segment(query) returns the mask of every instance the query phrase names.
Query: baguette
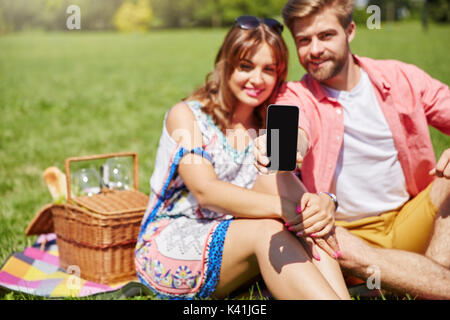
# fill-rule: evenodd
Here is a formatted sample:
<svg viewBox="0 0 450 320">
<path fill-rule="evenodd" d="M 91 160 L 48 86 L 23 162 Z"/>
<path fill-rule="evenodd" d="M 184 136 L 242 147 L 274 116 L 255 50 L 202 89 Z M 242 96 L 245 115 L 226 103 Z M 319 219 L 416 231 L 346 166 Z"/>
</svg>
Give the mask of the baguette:
<svg viewBox="0 0 450 320">
<path fill-rule="evenodd" d="M 46 183 L 54 202 L 55 201 L 67 200 L 67 193 L 66 176 L 61 170 L 56 167 L 48 167 L 43 173 L 43 178 Z"/>
</svg>

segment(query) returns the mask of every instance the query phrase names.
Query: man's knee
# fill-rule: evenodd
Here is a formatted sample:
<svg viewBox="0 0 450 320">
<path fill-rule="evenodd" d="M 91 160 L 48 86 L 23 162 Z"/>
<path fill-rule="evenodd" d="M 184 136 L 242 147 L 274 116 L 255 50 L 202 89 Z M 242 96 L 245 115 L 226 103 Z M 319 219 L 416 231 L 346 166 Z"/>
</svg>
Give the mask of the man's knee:
<svg viewBox="0 0 450 320">
<path fill-rule="evenodd" d="M 433 230 L 429 244 L 427 249 L 425 255 L 437 263 L 447 268 L 450 268 L 450 232 L 449 234 L 450 226 L 450 219 L 449 212 L 443 213 L 441 209 L 435 221 Z"/>
<path fill-rule="evenodd" d="M 447 268 L 450 268 L 450 234 L 448 230 L 450 230 L 450 180 L 445 178 L 436 178 L 430 190 L 430 198 L 433 203 L 438 209 L 430 241 L 427 249 L 425 255 L 437 263 Z"/>
<path fill-rule="evenodd" d="M 432 203 L 438 208 L 441 215 L 450 215 L 450 179 L 444 178 L 436 178 L 431 187 L 430 194 L 430 198 Z"/>
</svg>

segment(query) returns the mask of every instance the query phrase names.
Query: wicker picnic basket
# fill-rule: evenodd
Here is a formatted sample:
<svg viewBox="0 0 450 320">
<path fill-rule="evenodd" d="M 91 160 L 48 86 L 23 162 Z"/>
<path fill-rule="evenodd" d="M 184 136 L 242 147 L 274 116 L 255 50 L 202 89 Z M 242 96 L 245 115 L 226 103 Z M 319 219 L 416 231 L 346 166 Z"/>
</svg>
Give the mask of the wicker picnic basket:
<svg viewBox="0 0 450 320">
<path fill-rule="evenodd" d="M 138 158 L 136 153 L 115 153 L 111 154 L 69 158 L 65 160 L 65 166 L 67 185 L 67 203 L 59 205 L 55 204 L 51 208 L 54 232 L 56 233 L 60 267 L 65 269 L 72 265 L 78 266 L 81 273 L 81 278 L 101 283 L 110 284 L 130 280 L 136 278 L 134 259 L 134 251 L 141 223 L 148 201 L 148 196 L 138 191 Z M 71 197 L 71 179 L 70 164 L 76 162 L 126 156 L 132 156 L 134 164 L 134 189 L 120 191 L 103 189 L 101 193 L 90 196 Z"/>
</svg>

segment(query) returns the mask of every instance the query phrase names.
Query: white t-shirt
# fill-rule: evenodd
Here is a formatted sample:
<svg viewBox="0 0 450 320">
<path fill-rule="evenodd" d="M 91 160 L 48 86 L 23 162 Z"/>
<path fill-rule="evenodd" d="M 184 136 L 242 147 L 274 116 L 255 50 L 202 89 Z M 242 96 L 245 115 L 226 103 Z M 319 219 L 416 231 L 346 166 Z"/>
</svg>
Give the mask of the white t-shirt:
<svg viewBox="0 0 450 320">
<path fill-rule="evenodd" d="M 409 199 L 404 176 L 398 157 L 391 132 L 376 98 L 374 90 L 367 73 L 361 69 L 361 78 L 358 84 L 350 91 L 340 91 L 325 87 L 331 96 L 337 99 L 343 108 L 344 116 L 344 138 L 330 191 L 336 194 L 339 203 L 339 207 L 336 213 L 336 220 L 342 220 L 351 221 L 393 210 L 401 206 Z"/>
</svg>

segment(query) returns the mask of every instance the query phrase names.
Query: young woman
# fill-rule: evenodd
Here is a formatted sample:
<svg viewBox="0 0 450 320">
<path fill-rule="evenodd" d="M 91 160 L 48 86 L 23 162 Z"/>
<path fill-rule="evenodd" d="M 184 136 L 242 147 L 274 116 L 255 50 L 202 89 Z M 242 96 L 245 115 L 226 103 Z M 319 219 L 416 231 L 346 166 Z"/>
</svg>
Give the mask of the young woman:
<svg viewBox="0 0 450 320">
<path fill-rule="evenodd" d="M 295 234 L 284 224 L 295 219 L 300 197 L 307 198 L 310 208 L 331 205 L 326 199 L 317 195 L 304 193 L 304 187 L 290 190 L 303 190 L 301 194 L 284 194 L 282 189 L 272 192 L 278 175 L 258 177 L 252 152 L 253 140 L 264 125 L 264 115 L 267 105 L 273 100 L 287 73 L 287 48 L 281 36 L 283 26 L 274 19 L 260 19 L 250 16 L 240 16 L 228 33 L 217 55 L 213 72 L 209 74 L 205 84 L 185 100 L 172 107 L 166 115 L 151 182 L 151 194 L 148 208 L 144 216 L 136 249 L 136 266 L 139 279 L 161 297 L 179 299 L 223 297 L 261 274 L 272 295 L 280 299 L 328 299 L 349 298 L 337 261 L 322 252 L 320 261 L 313 260 Z M 292 173 L 286 173 L 288 180 L 293 178 Z"/>
</svg>

